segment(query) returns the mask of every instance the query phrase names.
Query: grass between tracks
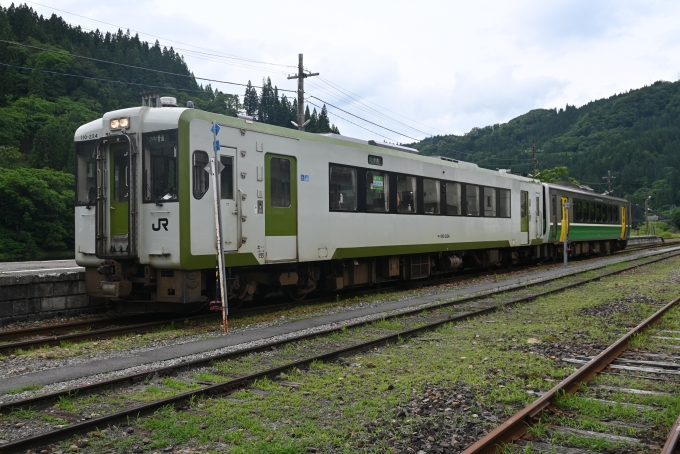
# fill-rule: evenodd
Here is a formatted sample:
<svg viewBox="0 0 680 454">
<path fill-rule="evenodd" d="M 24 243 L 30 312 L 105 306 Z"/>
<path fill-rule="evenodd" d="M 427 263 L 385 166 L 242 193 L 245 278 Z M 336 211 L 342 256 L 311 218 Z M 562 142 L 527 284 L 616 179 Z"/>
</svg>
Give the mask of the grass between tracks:
<svg viewBox="0 0 680 454">
<path fill-rule="evenodd" d="M 413 437 L 435 423 L 441 437 L 447 436 L 448 426 L 487 431 L 498 423 L 477 415 L 492 414 L 502 420 L 535 399 L 528 391 L 546 391 L 577 368 L 559 360 L 563 355 L 596 353 L 679 294 L 680 259 L 676 258 L 614 276 L 465 323 L 449 324 L 420 338 L 405 340 L 327 364 L 315 363 L 307 370 L 291 370 L 274 380 L 260 380 L 247 389 L 224 397 L 195 399 L 182 409 L 164 408 L 152 416 L 131 422 L 133 433 L 112 428 L 89 438 L 87 452 L 155 451 L 170 447 L 181 452 L 289 453 L 306 452 L 407 452 L 421 442 Z M 649 445 L 634 448 L 649 453 L 671 426 L 680 410 L 677 384 L 601 374 L 593 383 L 672 392 L 672 396 L 636 396 L 609 394 L 600 398 L 655 406 L 655 410 L 636 410 L 621 404 L 611 405 L 586 399 L 586 391 L 561 398 L 554 412 L 531 431 L 537 437 L 599 451 L 621 448 L 620 444 L 553 431 L 555 425 L 645 438 Z M 465 311 L 460 306 L 397 321 L 381 321 L 361 329 L 349 329 L 321 339 L 299 342 L 274 351 L 225 362 L 171 379 L 153 380 L 128 391 L 82 399 L 67 399 L 58 409 L 80 415 L 111 411 L 137 401 L 156 399 L 286 362 L 431 321 L 435 318 Z M 680 329 L 680 311 L 675 309 L 651 332 L 635 340 L 639 349 L 655 343 L 654 351 L 677 354 L 672 342 L 654 338 L 663 330 Z M 475 394 L 475 402 L 449 413 L 451 403 L 432 398 L 423 392 L 434 385 L 454 392 L 465 388 Z M 415 404 L 430 412 L 398 416 L 396 409 Z M 612 426 L 609 421 L 638 424 L 643 428 Z M 432 437 L 431 452 L 440 452 L 440 438 Z M 4 417 L 10 424 L 21 419 L 15 414 Z M 67 450 L 73 440 L 62 444 Z M 447 444 L 453 450 L 455 438 Z"/>
</svg>

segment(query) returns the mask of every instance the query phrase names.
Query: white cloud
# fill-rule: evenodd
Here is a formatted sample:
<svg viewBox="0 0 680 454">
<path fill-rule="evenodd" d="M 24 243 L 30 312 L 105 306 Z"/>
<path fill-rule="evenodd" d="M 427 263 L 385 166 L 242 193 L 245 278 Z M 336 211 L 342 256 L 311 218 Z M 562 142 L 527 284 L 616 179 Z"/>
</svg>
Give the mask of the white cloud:
<svg viewBox="0 0 680 454">
<path fill-rule="evenodd" d="M 426 128 L 387 111 L 383 113 L 430 133 L 462 133 L 473 127 L 503 122 L 536 107 L 561 107 L 568 103 L 578 105 L 662 79 L 676 80 L 680 71 L 680 43 L 677 25 L 680 14 L 680 3 L 668 1 L 637 2 L 621 0 L 557 0 L 548 2 L 534 0 L 465 2 L 424 0 L 420 2 L 351 0 L 304 5 L 296 1 L 212 2 L 206 0 L 124 1 L 97 5 L 81 0 L 50 1 L 50 6 L 187 44 L 161 40 L 161 44 L 189 50 L 191 45 L 261 61 L 297 65 L 297 53 L 304 52 L 306 66 L 328 80 L 359 95 L 373 108 L 372 102 L 432 127 Z M 267 75 L 281 88 L 296 90 L 296 82 L 284 77 L 295 68 L 247 63 L 224 64 L 226 60 L 204 55 L 200 58 L 183 51 L 190 67 L 197 76 L 257 84 Z M 327 86 L 323 81 L 311 79 L 307 92 L 389 128 L 417 138 L 424 135 L 372 113 L 366 105 L 357 105 Z M 343 133 L 373 139 L 373 134 L 331 116 Z M 68 22 L 108 31 L 115 28 L 63 13 Z M 404 142 L 409 140 L 367 124 L 367 128 Z M 223 91 L 242 94 L 242 88 L 224 85 Z M 42 14 L 51 15 L 50 8 L 33 5 Z M 141 35 L 142 39 L 153 41 L 157 38 Z"/>
</svg>

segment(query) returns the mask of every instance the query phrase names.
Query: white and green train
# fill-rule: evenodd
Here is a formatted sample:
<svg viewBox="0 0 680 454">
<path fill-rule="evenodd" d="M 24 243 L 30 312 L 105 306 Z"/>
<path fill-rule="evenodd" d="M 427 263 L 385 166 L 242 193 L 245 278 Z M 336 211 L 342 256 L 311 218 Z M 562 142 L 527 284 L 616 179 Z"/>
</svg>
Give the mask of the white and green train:
<svg viewBox="0 0 680 454">
<path fill-rule="evenodd" d="M 570 256 L 624 249 L 630 228 L 630 204 L 626 200 L 597 194 L 570 184 L 543 184 L 527 178 L 445 158 L 422 156 L 412 149 L 330 134 L 313 134 L 176 106 L 172 98 L 156 98 L 156 104 L 114 111 L 79 128 L 76 133 L 76 262 L 86 268 L 87 294 L 117 300 L 128 311 L 171 311 L 196 308 L 215 298 L 216 240 L 216 210 L 220 216 L 227 292 L 231 299 L 242 303 L 269 292 L 283 292 L 296 300 L 316 289 L 332 291 L 387 281 L 421 279 L 467 267 L 487 268 L 561 256 L 564 236 L 568 236 Z M 218 198 L 209 171 L 211 158 L 221 161 Z M 213 121 L 220 126 L 218 150 L 214 148 Z M 569 215 L 568 232 L 561 221 L 565 213 Z"/>
</svg>

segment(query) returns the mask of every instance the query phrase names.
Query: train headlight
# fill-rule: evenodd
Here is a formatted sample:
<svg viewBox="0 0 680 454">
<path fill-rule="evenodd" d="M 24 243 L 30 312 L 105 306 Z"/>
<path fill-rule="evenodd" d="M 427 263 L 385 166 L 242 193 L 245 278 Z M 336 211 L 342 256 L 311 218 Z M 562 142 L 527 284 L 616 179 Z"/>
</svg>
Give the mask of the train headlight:
<svg viewBox="0 0 680 454">
<path fill-rule="evenodd" d="M 129 119 L 128 117 L 124 117 L 119 120 L 119 124 L 121 129 L 127 129 L 129 126 Z"/>
<path fill-rule="evenodd" d="M 120 127 L 120 123 L 119 119 L 114 119 L 110 121 L 110 129 L 119 129 Z"/>
</svg>

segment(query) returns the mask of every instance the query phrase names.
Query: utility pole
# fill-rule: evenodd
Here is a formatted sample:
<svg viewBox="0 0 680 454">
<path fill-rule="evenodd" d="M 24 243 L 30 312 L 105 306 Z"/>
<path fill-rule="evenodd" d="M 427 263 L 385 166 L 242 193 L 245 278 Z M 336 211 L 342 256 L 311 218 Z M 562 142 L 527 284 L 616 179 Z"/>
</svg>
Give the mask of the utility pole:
<svg viewBox="0 0 680 454">
<path fill-rule="evenodd" d="M 543 151 L 544 150 L 539 150 L 536 148 L 536 144 L 535 139 L 532 143 L 532 148 L 524 151 L 527 153 L 531 153 L 532 155 L 533 167 L 533 172 L 532 177 L 536 179 L 536 168 L 537 164 L 536 153 L 542 153 Z"/>
<path fill-rule="evenodd" d="M 612 193 L 611 186 L 611 180 L 616 178 L 616 177 L 611 175 L 611 171 L 608 170 L 607 175 L 608 176 L 603 176 L 602 178 L 607 180 L 607 185 L 608 191 L 607 189 L 607 194 L 611 194 Z"/>
<path fill-rule="evenodd" d="M 299 55 L 298 71 L 298 75 L 292 75 L 287 77 L 287 79 L 298 79 L 298 102 L 297 109 L 298 107 L 297 123 L 292 122 L 300 131 L 304 131 L 304 126 L 307 124 L 304 120 L 304 79 L 308 77 L 317 76 L 320 74 L 318 73 L 304 72 L 303 61 L 303 55 L 301 52 Z"/>
</svg>

